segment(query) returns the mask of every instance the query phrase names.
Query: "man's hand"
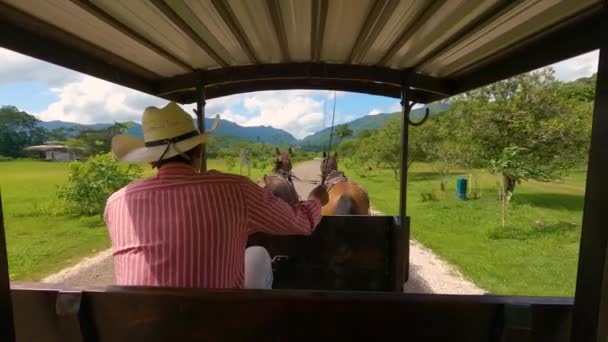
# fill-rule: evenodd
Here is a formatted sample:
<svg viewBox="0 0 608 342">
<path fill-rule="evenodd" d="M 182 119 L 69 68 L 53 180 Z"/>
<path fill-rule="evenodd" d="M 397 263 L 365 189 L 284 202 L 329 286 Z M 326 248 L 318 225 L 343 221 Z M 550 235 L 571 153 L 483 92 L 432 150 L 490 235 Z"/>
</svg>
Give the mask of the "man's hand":
<svg viewBox="0 0 608 342">
<path fill-rule="evenodd" d="M 309 200 L 318 200 L 321 204 L 323 206 L 327 204 L 329 200 L 329 196 L 327 191 L 324 185 L 320 185 L 316 187 L 310 192 L 310 193 L 308 197 Z"/>
</svg>

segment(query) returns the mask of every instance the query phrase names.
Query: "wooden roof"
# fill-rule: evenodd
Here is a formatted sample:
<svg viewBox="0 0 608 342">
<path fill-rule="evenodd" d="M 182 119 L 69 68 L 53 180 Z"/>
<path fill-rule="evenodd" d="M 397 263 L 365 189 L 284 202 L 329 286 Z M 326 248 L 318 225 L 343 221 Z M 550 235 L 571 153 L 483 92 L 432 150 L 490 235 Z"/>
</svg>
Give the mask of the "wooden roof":
<svg viewBox="0 0 608 342">
<path fill-rule="evenodd" d="M 195 85 L 204 84 L 207 98 L 252 91 L 276 89 L 331 89 L 399 97 L 401 85 L 405 83 L 412 87 L 415 101 L 427 103 L 599 48 L 600 32 L 607 32 L 607 6 L 604 0 L 533 0 L 513 1 L 479 0 L 140 0 L 125 1 L 105 0 L 0 0 L 0 46 L 147 93 L 183 103 L 195 102 Z"/>
</svg>

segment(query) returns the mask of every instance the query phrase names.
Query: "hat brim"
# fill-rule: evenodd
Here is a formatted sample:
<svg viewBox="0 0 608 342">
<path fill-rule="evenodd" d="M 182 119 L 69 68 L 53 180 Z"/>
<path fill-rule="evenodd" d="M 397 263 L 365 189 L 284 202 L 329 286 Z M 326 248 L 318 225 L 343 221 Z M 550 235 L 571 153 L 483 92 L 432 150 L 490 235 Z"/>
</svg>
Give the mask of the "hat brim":
<svg viewBox="0 0 608 342">
<path fill-rule="evenodd" d="M 131 163 L 148 163 L 157 162 L 162 157 L 163 160 L 168 159 L 188 151 L 206 142 L 211 134 L 215 132 L 219 126 L 220 117 L 217 115 L 211 128 L 206 132 L 172 144 L 166 152 L 167 145 L 162 145 L 150 147 L 146 147 L 144 141 L 129 135 L 123 134 L 117 135 L 112 138 L 112 153 L 121 161 Z"/>
<path fill-rule="evenodd" d="M 210 134 L 204 133 L 172 144 L 166 152 L 167 146 L 163 145 L 150 147 L 146 147 L 143 141 L 128 135 L 117 135 L 112 140 L 112 153 L 121 161 L 131 163 L 150 163 L 155 162 L 162 158 L 163 160 L 168 159 L 191 150 L 199 145 L 204 144 L 207 140 Z"/>
</svg>

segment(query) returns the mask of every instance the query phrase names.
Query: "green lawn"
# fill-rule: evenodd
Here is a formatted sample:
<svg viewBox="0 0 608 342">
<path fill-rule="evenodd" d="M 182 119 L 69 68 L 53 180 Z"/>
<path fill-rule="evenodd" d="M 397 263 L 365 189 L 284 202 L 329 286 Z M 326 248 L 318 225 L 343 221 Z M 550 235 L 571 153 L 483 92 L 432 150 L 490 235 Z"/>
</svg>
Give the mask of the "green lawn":
<svg viewBox="0 0 608 342">
<path fill-rule="evenodd" d="M 445 193 L 439 192 L 439 179 L 427 164 L 415 163 L 409 173 L 408 202 L 408 214 L 411 218 L 412 236 L 456 266 L 469 278 L 484 289 L 497 294 L 557 296 L 572 296 L 574 292 L 584 193 L 584 183 L 585 173 L 581 171 L 574 173 L 563 181 L 552 183 L 526 182 L 518 186 L 509 209 L 508 228 L 500 227 L 500 209 L 497 197 L 497 178 L 486 173 L 480 175 L 483 190 L 481 199 L 462 201 L 455 199 L 455 181 L 459 173 L 454 174 Z M 381 171 L 365 177 L 358 177 L 355 172 L 346 169 L 347 175 L 363 184 L 370 194 L 373 207 L 385 213 L 396 214 L 398 210 L 398 184 L 390 171 Z M 421 193 L 434 193 L 437 201 L 422 201 Z"/>
<path fill-rule="evenodd" d="M 84 256 L 109 247 L 109 240 L 104 222 L 97 216 L 78 219 L 56 213 L 55 194 L 56 186 L 67 181 L 68 163 L 32 161 L 12 161 L 8 162 L 0 162 L 0 186 L 5 220 L 11 280 L 26 281 L 37 281 L 45 276 L 77 262 Z M 227 170 L 223 161 L 209 160 L 208 169 Z M 252 178 L 256 179 L 264 174 L 263 170 L 252 169 Z M 155 173 L 148 166 L 145 171 L 146 177 Z M 239 169 L 235 168 L 230 172 L 239 173 Z"/>
</svg>

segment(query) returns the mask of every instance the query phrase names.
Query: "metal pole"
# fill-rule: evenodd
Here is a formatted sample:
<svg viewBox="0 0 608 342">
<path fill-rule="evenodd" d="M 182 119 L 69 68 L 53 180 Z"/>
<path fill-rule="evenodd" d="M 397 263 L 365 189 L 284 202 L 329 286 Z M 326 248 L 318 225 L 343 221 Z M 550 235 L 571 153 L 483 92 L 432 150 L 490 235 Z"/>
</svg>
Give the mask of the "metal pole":
<svg viewBox="0 0 608 342">
<path fill-rule="evenodd" d="M 409 128 L 409 114 L 410 110 L 409 99 L 409 86 L 405 82 L 402 87 L 401 99 L 402 111 L 401 138 L 400 182 L 399 213 L 399 227 L 394 239 L 394 252 L 396 265 L 395 272 L 395 277 L 394 290 L 401 292 L 403 288 L 403 283 L 408 280 L 409 270 L 409 221 L 407 217 L 407 168 L 408 150 Z"/>
<path fill-rule="evenodd" d="M 606 222 L 606 213 L 608 213 L 608 202 L 606 198 L 608 191 L 608 39 L 604 38 L 600 52 L 592 126 L 592 132 L 587 174 L 578 269 L 576 290 L 573 313 L 571 342 L 595 342 L 608 340 L 608 226 Z"/>
<path fill-rule="evenodd" d="M 205 90 L 204 86 L 202 84 L 198 84 L 196 88 L 197 110 L 196 112 L 197 116 L 197 122 L 198 128 L 201 133 L 205 133 L 205 107 L 206 103 Z M 200 172 L 207 171 L 206 148 L 206 144 L 203 144 L 201 151 L 201 161 Z"/>
<path fill-rule="evenodd" d="M 5 232 L 1 195 L 0 196 L 0 340 L 10 342 L 15 340 L 15 336 L 13 314 L 10 287 L 9 270 Z"/>
</svg>

